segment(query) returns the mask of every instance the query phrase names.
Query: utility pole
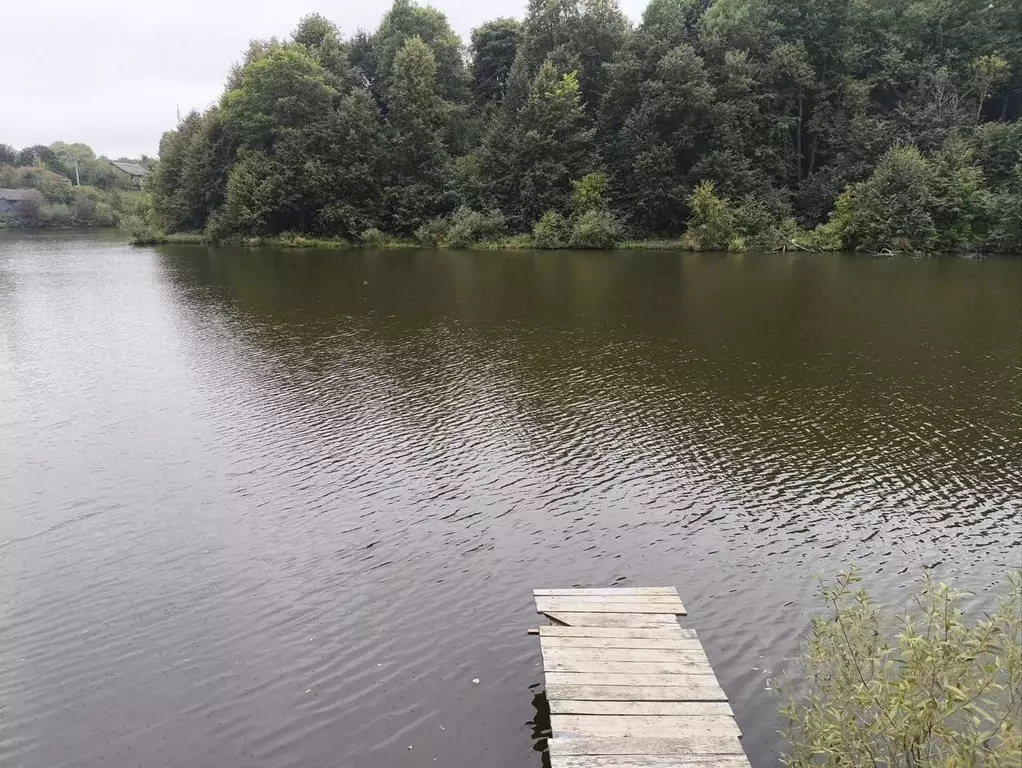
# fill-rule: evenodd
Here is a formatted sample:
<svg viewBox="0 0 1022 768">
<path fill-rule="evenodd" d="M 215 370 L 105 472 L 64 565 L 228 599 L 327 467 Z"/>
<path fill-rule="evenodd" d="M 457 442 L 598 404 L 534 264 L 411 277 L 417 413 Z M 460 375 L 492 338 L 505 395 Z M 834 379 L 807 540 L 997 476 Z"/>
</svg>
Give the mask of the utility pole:
<svg viewBox="0 0 1022 768">
<path fill-rule="evenodd" d="M 79 170 L 78 162 L 79 161 L 75 160 L 76 185 L 80 187 Z"/>
<path fill-rule="evenodd" d="M 179 126 L 181 121 L 180 114 L 180 108 L 179 104 L 176 107 L 177 123 Z"/>
</svg>

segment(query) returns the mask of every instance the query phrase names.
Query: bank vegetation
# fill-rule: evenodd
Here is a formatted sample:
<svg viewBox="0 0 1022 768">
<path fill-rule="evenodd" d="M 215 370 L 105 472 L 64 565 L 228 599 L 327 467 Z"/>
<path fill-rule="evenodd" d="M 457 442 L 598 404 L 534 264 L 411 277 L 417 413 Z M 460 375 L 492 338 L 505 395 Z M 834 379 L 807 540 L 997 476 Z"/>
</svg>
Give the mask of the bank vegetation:
<svg viewBox="0 0 1022 768">
<path fill-rule="evenodd" d="M 375 30 L 343 38 L 334 24 L 318 14 L 303 18 L 288 38 L 254 41 L 227 78 L 222 98 L 205 112 L 190 114 L 163 137 L 151 187 L 154 207 L 133 224 L 138 241 L 159 240 L 169 233 L 199 233 L 214 241 L 276 238 L 372 245 L 403 243 L 453 247 L 605 248 L 650 239 L 690 249 L 1022 252 L 1022 10 L 1019 0 L 895 0 L 883 3 L 836 0 L 651 0 L 638 24 L 629 23 L 614 0 L 530 0 L 524 19 L 499 18 L 481 25 L 466 46 L 439 10 L 396 0 Z"/>
</svg>

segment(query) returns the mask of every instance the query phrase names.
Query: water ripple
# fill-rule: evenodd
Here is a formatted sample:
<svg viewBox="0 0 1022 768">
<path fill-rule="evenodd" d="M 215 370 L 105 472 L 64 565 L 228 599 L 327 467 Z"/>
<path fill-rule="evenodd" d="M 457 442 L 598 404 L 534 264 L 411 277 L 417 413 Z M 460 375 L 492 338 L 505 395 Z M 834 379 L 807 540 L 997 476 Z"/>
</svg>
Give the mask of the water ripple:
<svg viewBox="0 0 1022 768">
<path fill-rule="evenodd" d="M 1021 288 L 1010 276 L 1018 263 L 783 257 L 570 254 L 284 253 L 200 249 L 136 250 L 94 238 L 42 236 L 0 242 L 0 397 L 8 407 L 0 421 L 0 765 L 54 767 L 86 764 L 320 766 L 536 766 L 544 716 L 530 593 L 539 584 L 672 584 L 678 586 L 738 716 L 754 766 L 772 765 L 778 746 L 773 688 L 817 604 L 815 575 L 857 560 L 883 600 L 901 601 L 924 566 L 976 591 L 975 604 L 987 604 L 1022 543 L 1022 413 L 1018 410 Z M 936 296 L 926 311 L 896 300 L 907 284 Z M 945 302 L 949 271 L 960 272 L 961 301 Z"/>
</svg>

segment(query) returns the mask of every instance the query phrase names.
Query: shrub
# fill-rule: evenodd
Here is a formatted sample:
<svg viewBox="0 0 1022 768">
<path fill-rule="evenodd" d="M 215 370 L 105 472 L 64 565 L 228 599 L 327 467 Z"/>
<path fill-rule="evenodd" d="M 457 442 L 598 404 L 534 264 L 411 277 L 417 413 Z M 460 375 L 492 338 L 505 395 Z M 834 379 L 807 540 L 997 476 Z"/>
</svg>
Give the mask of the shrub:
<svg viewBox="0 0 1022 768">
<path fill-rule="evenodd" d="M 558 249 L 566 246 L 568 239 L 568 224 L 564 217 L 555 211 L 547 211 L 533 229 L 533 246 L 538 249 Z"/>
<path fill-rule="evenodd" d="M 601 210 L 606 208 L 607 182 L 607 174 L 600 172 L 586 174 L 581 180 L 572 182 L 574 190 L 572 200 L 572 210 L 575 216 L 580 216 L 591 210 Z"/>
<path fill-rule="evenodd" d="M 570 244 L 573 248 L 584 249 L 611 249 L 615 247 L 619 238 L 621 228 L 616 218 L 608 211 L 601 209 L 590 209 L 576 218 L 572 221 Z"/>
<path fill-rule="evenodd" d="M 703 181 L 688 199 L 687 203 L 691 213 L 688 221 L 685 237 L 686 246 L 694 250 L 725 250 L 737 233 L 735 208 L 727 198 L 718 196 L 713 181 Z"/>
<path fill-rule="evenodd" d="M 360 236 L 361 243 L 365 246 L 370 247 L 382 247 L 388 242 L 388 238 L 382 231 L 375 227 L 371 227 L 363 231 Z"/>
<path fill-rule="evenodd" d="M 42 224 L 47 227 L 60 228 L 72 227 L 78 225 L 75 214 L 75 210 L 71 206 L 61 203 L 44 206 L 42 213 Z"/>
<path fill-rule="evenodd" d="M 92 226 L 101 227 L 110 227 L 117 226 L 119 220 L 119 216 L 112 206 L 103 202 L 96 203 L 93 213 L 92 222 Z"/>
<path fill-rule="evenodd" d="M 991 224 L 987 242 L 987 246 L 994 251 L 1004 253 L 1015 253 L 1022 252 L 1022 164 L 1016 166 L 1017 184 L 1018 191 L 1006 191 L 990 195 L 987 200 L 987 216 Z"/>
<path fill-rule="evenodd" d="M 918 613 L 894 619 L 876 606 L 865 591 L 854 589 L 861 580 L 854 568 L 823 589 L 829 615 L 813 618 L 810 636 L 803 647 L 800 670 L 812 685 L 809 694 L 791 699 L 783 711 L 790 724 L 784 732 L 791 746 L 783 762 L 796 768 L 812 766 L 903 766 L 907 768 L 953 768 L 986 765 L 1018 765 L 1022 741 L 1018 719 L 1022 716 L 1022 571 L 1010 575 L 1008 593 L 993 616 L 968 624 L 960 608 L 964 594 L 927 577 L 916 601 Z"/>
<path fill-rule="evenodd" d="M 83 195 L 75 195 L 73 206 L 76 223 L 82 226 L 88 226 L 92 225 L 95 215 L 97 204 L 95 200 L 90 197 Z"/>
<path fill-rule="evenodd" d="M 213 211 L 207 218 L 205 229 L 205 233 L 210 239 L 211 244 L 218 245 L 228 239 L 231 235 L 231 224 L 224 205 Z"/>
<path fill-rule="evenodd" d="M 452 248 L 467 248 L 480 241 L 487 240 L 494 240 L 499 238 L 506 232 L 506 222 L 504 216 L 499 212 L 482 213 L 462 206 L 455 212 L 450 221 L 450 226 L 446 239 L 446 244 Z"/>
<path fill-rule="evenodd" d="M 939 249 L 950 250 L 977 243 L 984 237 L 987 229 L 986 217 L 988 192 L 982 170 L 976 165 L 972 151 L 959 140 L 952 140 L 947 143 L 936 157 L 934 164 L 934 219 L 939 225 Z"/>
<path fill-rule="evenodd" d="M 137 245 L 151 245 L 159 243 L 164 240 L 164 236 L 152 223 L 145 218 L 132 215 L 125 222 L 125 227 L 131 239 L 132 244 Z"/>
<path fill-rule="evenodd" d="M 36 226 L 42 221 L 43 215 L 43 207 L 44 201 L 42 195 L 34 191 L 27 195 L 24 199 L 18 202 L 15 208 L 18 218 L 30 226 Z"/>
<path fill-rule="evenodd" d="M 74 196 L 74 191 L 72 186 L 62 177 L 47 172 L 42 174 L 37 184 L 38 189 L 48 202 L 63 204 L 71 203 Z"/>
<path fill-rule="evenodd" d="M 414 236 L 415 241 L 420 245 L 427 247 L 437 247 L 446 239 L 450 224 L 446 218 L 435 218 L 426 222 L 415 231 Z"/>
<path fill-rule="evenodd" d="M 808 235 L 808 245 L 816 249 L 826 251 L 838 251 L 851 246 L 845 244 L 845 238 L 850 227 L 855 207 L 856 198 L 860 185 L 852 184 L 847 187 L 837 199 L 834 210 L 827 222 L 817 227 Z"/>
<path fill-rule="evenodd" d="M 895 147 L 887 152 L 869 178 L 857 190 L 851 218 L 842 238 L 847 247 L 872 251 L 934 251 L 939 243 L 939 234 L 934 220 L 935 200 L 934 191 L 935 175 L 934 168 L 915 147 Z"/>
<path fill-rule="evenodd" d="M 995 189 L 1012 183 L 1014 169 L 1022 157 L 1022 122 L 992 122 L 982 124 L 976 127 L 972 142 L 973 153 L 977 163 L 991 187 Z"/>
</svg>

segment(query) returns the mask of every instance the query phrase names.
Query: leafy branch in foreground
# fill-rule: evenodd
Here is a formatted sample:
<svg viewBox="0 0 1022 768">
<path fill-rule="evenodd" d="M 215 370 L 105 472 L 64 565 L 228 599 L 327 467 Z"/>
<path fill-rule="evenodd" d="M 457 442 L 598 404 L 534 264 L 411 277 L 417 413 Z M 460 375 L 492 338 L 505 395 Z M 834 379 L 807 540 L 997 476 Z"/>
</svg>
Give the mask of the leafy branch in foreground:
<svg viewBox="0 0 1022 768">
<path fill-rule="evenodd" d="M 793 696 L 781 712 L 790 722 L 784 733 L 791 746 L 783 761 L 787 766 L 902 766 L 911 767 L 1022 766 L 1022 571 L 1010 574 L 1008 591 L 993 614 L 973 623 L 967 622 L 960 605 L 965 594 L 927 576 L 912 611 L 897 619 L 876 606 L 865 591 L 856 587 L 862 580 L 854 567 L 823 588 L 830 615 L 815 617 L 801 656 L 799 673 L 811 685 L 808 694 Z"/>
</svg>

